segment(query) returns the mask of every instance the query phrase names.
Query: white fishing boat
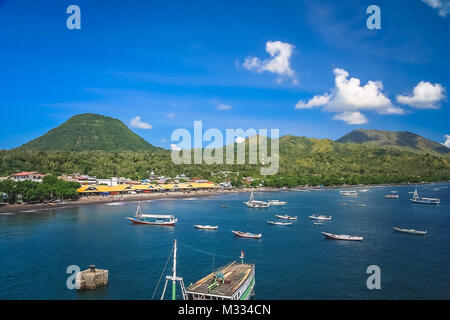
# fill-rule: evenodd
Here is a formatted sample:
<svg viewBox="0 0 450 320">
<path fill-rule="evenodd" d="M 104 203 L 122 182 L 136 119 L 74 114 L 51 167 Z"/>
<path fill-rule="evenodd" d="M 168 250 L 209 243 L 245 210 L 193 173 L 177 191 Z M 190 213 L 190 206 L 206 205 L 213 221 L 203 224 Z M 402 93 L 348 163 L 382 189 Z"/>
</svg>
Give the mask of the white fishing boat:
<svg viewBox="0 0 450 320">
<path fill-rule="evenodd" d="M 255 208 L 268 208 L 270 205 L 270 203 L 265 201 L 262 201 L 254 200 L 254 195 L 252 191 L 250 197 L 248 201 L 244 202 L 248 207 Z"/>
<path fill-rule="evenodd" d="M 217 224 L 216 226 L 208 225 L 194 225 L 195 228 L 200 229 L 210 230 L 214 230 L 218 229 L 218 228 Z"/>
<path fill-rule="evenodd" d="M 271 205 L 286 205 L 287 203 L 286 201 L 274 200 L 270 200 L 267 202 Z"/>
<path fill-rule="evenodd" d="M 370 190 L 367 188 L 363 188 L 365 189 L 359 189 L 358 192 L 363 193 L 367 192 Z"/>
<path fill-rule="evenodd" d="M 232 230 L 231 232 L 236 236 L 238 237 L 254 239 L 259 239 L 263 236 L 262 235 L 261 233 L 257 234 L 252 233 L 248 232 L 236 231 Z"/>
<path fill-rule="evenodd" d="M 342 190 L 341 192 L 340 190 L 340 195 L 343 196 L 357 196 L 358 194 L 356 190 Z"/>
<path fill-rule="evenodd" d="M 291 220 L 297 220 L 298 217 L 297 216 L 281 215 L 276 215 L 274 216 L 280 219 Z"/>
<path fill-rule="evenodd" d="M 267 223 L 273 225 L 288 226 L 294 224 L 291 222 L 287 222 L 271 221 L 267 221 Z"/>
<path fill-rule="evenodd" d="M 409 200 L 414 203 L 423 204 L 430 204 L 435 205 L 440 204 L 440 199 L 438 198 L 433 198 L 419 197 L 417 189 L 417 185 L 416 187 L 413 196 L 413 198 Z"/>
<path fill-rule="evenodd" d="M 320 215 L 314 214 L 308 217 L 313 220 L 321 220 L 330 221 L 332 218 L 332 216 Z"/>
<path fill-rule="evenodd" d="M 339 240 L 354 241 L 362 241 L 363 239 L 363 237 L 358 236 L 344 235 L 340 235 L 323 232 L 321 233 L 324 234 L 327 239 Z"/>
<path fill-rule="evenodd" d="M 135 218 L 129 217 L 126 218 L 134 223 L 133 224 L 155 225 L 162 226 L 173 226 L 177 223 L 178 219 L 177 219 L 172 215 L 163 215 L 147 214 L 143 214 L 141 210 L 140 201 L 134 217 Z"/>
<path fill-rule="evenodd" d="M 393 227 L 394 230 L 400 232 L 413 234 L 422 235 L 426 235 L 427 233 L 426 229 L 425 231 L 424 231 L 412 229 L 408 229 Z"/>
</svg>

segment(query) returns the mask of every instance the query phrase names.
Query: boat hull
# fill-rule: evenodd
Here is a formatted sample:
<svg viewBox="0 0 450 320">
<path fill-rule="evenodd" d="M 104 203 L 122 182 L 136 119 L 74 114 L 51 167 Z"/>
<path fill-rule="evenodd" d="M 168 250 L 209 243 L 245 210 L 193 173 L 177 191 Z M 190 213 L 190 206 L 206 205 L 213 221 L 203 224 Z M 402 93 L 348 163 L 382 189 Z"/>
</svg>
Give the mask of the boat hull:
<svg viewBox="0 0 450 320">
<path fill-rule="evenodd" d="M 419 200 L 409 199 L 411 202 L 419 204 L 437 205 L 441 204 L 440 203 L 440 201 L 429 201 Z"/>
<path fill-rule="evenodd" d="M 218 226 L 205 226 L 199 225 L 195 225 L 193 226 L 197 229 L 208 230 L 214 230 L 218 229 Z"/>
<path fill-rule="evenodd" d="M 163 226 L 175 226 L 176 221 L 170 222 L 151 222 L 140 220 L 138 220 L 134 218 L 127 217 L 127 219 L 131 221 L 134 224 L 150 225 Z"/>
<path fill-rule="evenodd" d="M 323 232 L 321 233 L 324 234 L 327 239 L 337 240 L 350 241 L 362 241 L 363 239 L 363 237 L 350 236 L 346 235 L 337 235 L 329 233 Z"/>
<path fill-rule="evenodd" d="M 235 236 L 243 238 L 256 239 L 260 239 L 262 236 L 262 234 L 249 234 L 243 233 L 236 231 L 232 231 L 232 232 Z"/>
</svg>

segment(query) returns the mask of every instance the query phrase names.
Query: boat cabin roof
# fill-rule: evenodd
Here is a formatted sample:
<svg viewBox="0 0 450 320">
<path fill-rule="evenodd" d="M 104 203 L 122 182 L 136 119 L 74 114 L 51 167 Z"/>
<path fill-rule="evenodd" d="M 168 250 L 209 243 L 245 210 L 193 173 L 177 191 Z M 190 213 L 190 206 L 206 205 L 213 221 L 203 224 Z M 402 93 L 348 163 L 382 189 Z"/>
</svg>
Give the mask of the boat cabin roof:
<svg viewBox="0 0 450 320">
<path fill-rule="evenodd" d="M 172 215 L 157 215 L 147 214 L 143 214 L 140 216 L 147 218 L 164 219 L 174 219 L 174 216 Z"/>
<path fill-rule="evenodd" d="M 193 294 L 210 295 L 227 297 L 231 297 L 241 286 L 252 273 L 254 269 L 254 264 L 242 264 L 235 261 L 221 268 L 216 271 L 209 274 L 195 283 L 186 288 L 186 292 Z M 212 285 L 216 280 L 216 274 L 223 274 L 223 281 L 217 280 L 218 285 Z"/>
</svg>

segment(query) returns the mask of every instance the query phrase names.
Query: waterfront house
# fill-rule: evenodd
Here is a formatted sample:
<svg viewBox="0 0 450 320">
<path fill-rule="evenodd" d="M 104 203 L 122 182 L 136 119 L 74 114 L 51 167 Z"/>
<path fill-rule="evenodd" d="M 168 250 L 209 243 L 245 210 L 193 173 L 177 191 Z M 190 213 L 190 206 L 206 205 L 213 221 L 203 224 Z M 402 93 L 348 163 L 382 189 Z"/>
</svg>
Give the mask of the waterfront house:
<svg viewBox="0 0 450 320">
<path fill-rule="evenodd" d="M 42 182 L 42 179 L 46 176 L 45 174 L 41 174 L 38 172 L 22 172 L 20 173 L 19 173 L 11 175 L 11 178 L 16 182 L 21 181 L 25 181 Z"/>
</svg>

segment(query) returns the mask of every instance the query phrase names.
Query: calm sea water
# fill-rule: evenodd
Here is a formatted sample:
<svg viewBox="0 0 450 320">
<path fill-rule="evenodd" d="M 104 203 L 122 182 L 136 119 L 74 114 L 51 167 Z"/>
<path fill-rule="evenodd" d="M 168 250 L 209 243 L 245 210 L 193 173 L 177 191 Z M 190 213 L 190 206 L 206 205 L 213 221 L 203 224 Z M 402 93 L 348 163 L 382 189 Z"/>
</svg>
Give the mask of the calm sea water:
<svg viewBox="0 0 450 320">
<path fill-rule="evenodd" d="M 438 183 L 419 187 L 421 195 L 441 198 L 441 205 L 434 206 L 409 203 L 411 186 L 375 187 L 355 198 L 341 197 L 338 190 L 325 190 L 306 192 L 285 191 L 255 193 L 255 198 L 260 200 L 277 199 L 287 201 L 288 205 L 261 209 L 247 208 L 242 202 L 248 200 L 249 194 L 233 194 L 185 199 L 166 199 L 142 203 L 143 212 L 173 214 L 180 220 L 175 228 L 131 225 L 125 218 L 134 214 L 137 204 L 130 201 L 119 206 L 100 205 L 27 213 L 0 215 L 0 299 L 150 299 L 169 255 L 175 238 L 179 240 L 178 261 L 178 274 L 183 276 L 186 286 L 218 267 L 237 259 L 242 249 L 245 253 L 247 262 L 256 263 L 256 276 L 255 299 L 450 299 L 450 184 Z M 109 270 L 109 285 L 101 290 L 79 292 L 67 289 L 66 282 L 69 275 L 65 272 L 69 265 L 79 265 L 83 271 L 91 264 Z M 368 290 L 366 286 L 367 275 L 366 270 L 369 265 L 378 265 L 381 270 L 381 290 Z M 364 242 L 350 242 L 326 240 L 320 231 L 364 236 Z M 299 221 L 288 227 L 267 225 L 267 220 L 274 220 L 274 214 L 298 215 Z M 429 230 L 426 237 L 393 232 L 392 226 Z M 307 218 L 312 212 L 334 216 L 332 220 L 317 227 Z M 264 234 L 260 240 L 236 238 L 231 233 L 232 229 Z M 219 231 L 195 230 L 193 224 L 219 224 Z M 389 200 L 382 198 L 392 190 L 398 190 L 400 200 Z M 164 279 L 157 292 L 157 299 L 161 295 Z M 346 207 L 340 203 L 355 200 Z M 365 203 L 367 207 L 358 207 L 356 203 Z M 167 272 L 171 270 L 171 260 Z"/>
</svg>

